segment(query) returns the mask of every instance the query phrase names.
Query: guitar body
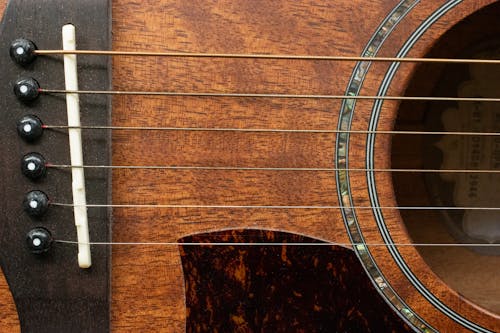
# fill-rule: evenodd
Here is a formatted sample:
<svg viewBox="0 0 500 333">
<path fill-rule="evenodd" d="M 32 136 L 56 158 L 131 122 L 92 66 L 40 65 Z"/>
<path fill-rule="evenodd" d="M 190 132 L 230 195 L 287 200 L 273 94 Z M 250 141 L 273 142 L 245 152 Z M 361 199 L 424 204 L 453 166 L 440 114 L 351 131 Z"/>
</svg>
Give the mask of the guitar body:
<svg viewBox="0 0 500 333">
<path fill-rule="evenodd" d="M 358 134 L 345 131 L 385 131 L 420 128 L 427 110 L 425 102 L 403 105 L 397 101 L 231 97 L 157 96 L 117 96 L 112 99 L 112 125 L 196 128 L 235 128 L 319 130 L 315 132 L 167 131 L 116 130 L 111 133 L 112 165 L 229 166 L 263 168 L 300 168 L 295 170 L 208 170 L 116 169 L 112 171 L 112 204 L 249 206 L 245 208 L 232 207 L 150 208 L 119 207 L 113 209 L 112 241 L 127 244 L 110 246 L 111 256 L 110 329 L 117 332 L 191 332 L 214 331 L 225 332 L 284 331 L 329 332 L 352 326 L 322 326 L 321 321 L 296 326 L 290 318 L 277 316 L 271 306 L 256 320 L 228 287 L 232 282 L 247 291 L 269 293 L 267 281 L 293 286 L 314 286 L 319 277 L 307 273 L 313 260 L 334 267 L 329 278 L 342 280 L 335 288 L 365 286 L 355 275 L 366 277 L 366 293 L 346 292 L 359 298 L 348 312 L 341 303 L 331 313 L 362 313 L 357 320 L 366 322 L 357 331 L 370 331 L 372 327 L 423 332 L 500 332 L 498 281 L 499 256 L 477 256 L 467 249 L 443 250 L 451 256 L 436 262 L 440 249 L 422 249 L 415 246 L 371 246 L 362 244 L 415 244 L 421 219 L 433 225 L 441 216 L 424 211 L 414 215 L 383 207 L 397 207 L 401 202 L 432 205 L 428 190 L 420 186 L 423 175 L 402 175 L 362 170 L 423 167 L 417 142 L 385 134 Z M 182 52 L 399 57 L 458 57 L 469 47 L 498 37 L 500 6 L 491 0 L 435 1 L 354 0 L 320 1 L 156 1 L 112 0 L 112 48 L 125 51 L 178 51 Z M 122 91 L 179 91 L 335 95 L 432 96 L 445 65 L 396 64 L 389 62 L 116 56 L 112 58 L 112 89 Z M 330 253 L 308 246 L 254 247 L 154 245 L 144 243 L 235 242 L 328 242 L 347 245 L 330 247 Z M 0 297 L 2 333 L 19 331 L 17 312 L 7 282 L 2 281 Z M 357 306 L 361 304 L 377 304 L 386 321 L 370 324 Z M 461 275 L 452 266 L 461 266 L 460 256 L 477 265 L 477 276 L 467 274 L 468 286 L 461 286 Z M 314 317 L 314 301 L 304 302 L 296 313 L 304 313 L 300 320 Z M 289 276 L 277 265 L 303 267 L 304 278 L 298 273 Z M 214 320 L 225 311 L 228 327 Z M 269 263 L 279 257 L 275 267 L 255 260 L 263 257 Z M 250 206 L 286 206 L 290 208 L 254 208 Z M 319 283 L 318 295 L 329 292 Z M 347 172 L 327 168 L 362 169 Z M 433 241 L 454 242 L 447 237 Z M 234 300 L 230 308 L 223 299 Z M 260 290 L 256 281 L 264 281 Z"/>
</svg>

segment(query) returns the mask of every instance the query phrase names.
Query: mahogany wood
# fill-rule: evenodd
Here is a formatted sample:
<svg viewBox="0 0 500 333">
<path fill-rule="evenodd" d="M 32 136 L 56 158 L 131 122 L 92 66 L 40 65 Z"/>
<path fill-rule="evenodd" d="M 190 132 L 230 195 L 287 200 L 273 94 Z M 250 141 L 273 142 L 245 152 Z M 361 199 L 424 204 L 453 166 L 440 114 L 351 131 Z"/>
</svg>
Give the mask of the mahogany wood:
<svg viewBox="0 0 500 333">
<path fill-rule="evenodd" d="M 302 54 L 359 55 L 381 21 L 399 1 L 393 0 L 360 0 L 304 2 L 282 1 L 157 1 L 117 0 L 113 3 L 113 48 L 119 50 Z M 333 94 L 344 93 L 353 68 L 350 62 L 207 59 L 185 59 L 114 57 L 113 81 L 115 90 L 159 90 Z M 140 171 L 118 170 L 113 173 L 113 203 L 141 203 L 265 205 L 339 205 L 333 173 L 304 171 L 285 172 L 271 171 Z M 113 165 L 207 165 L 299 167 L 333 167 L 335 135 L 189 132 L 128 132 L 114 131 L 113 136 Z M 113 105 L 113 124 L 119 126 L 163 126 L 328 129 L 337 128 L 340 101 L 308 100 L 202 98 L 116 96 Z M 179 250 L 174 246 L 113 246 L 112 305 L 112 330 L 119 332 L 149 331 L 154 332 L 183 332 L 186 319 L 184 281 Z M 325 210 L 184 209 L 114 209 L 113 241 L 118 242 L 174 242 L 185 236 L 227 229 L 253 228 L 283 231 L 334 242 L 349 242 L 339 211 Z M 461 315 L 493 331 L 500 331 L 500 317 L 467 301 L 440 279 L 429 267 L 416 249 L 404 247 L 400 252 L 424 285 L 449 307 Z M 468 331 L 430 305 L 409 282 L 392 260 L 386 248 L 371 248 L 375 259 L 394 288 L 416 312 L 441 332 Z M 495 1 L 491 0 L 465 1 L 449 12 L 427 31 L 410 52 L 410 56 L 423 57 L 436 40 L 452 26 L 468 15 Z M 445 1 L 421 1 L 389 37 L 378 55 L 394 56 L 413 30 Z M 6 304 L 0 328 L 10 332 L 18 329 L 17 317 L 6 284 L 0 284 L 0 300 Z M 395 242 L 407 243 L 412 242 L 397 211 L 383 211 Z M 360 94 L 375 94 L 389 64 L 372 64 Z M 351 136 L 350 167 L 365 168 L 366 135 Z M 375 178 L 382 205 L 396 206 L 391 175 L 382 173 Z M 370 212 L 357 211 L 366 242 L 383 242 Z M 409 64 L 401 66 L 390 88 L 389 95 L 403 95 L 415 67 Z M 391 167 L 390 136 L 377 136 L 376 167 Z M 355 205 L 369 205 L 365 178 L 350 174 Z M 399 103 L 386 101 L 378 129 L 390 130 L 394 124 Z M 366 130 L 372 102 L 357 103 L 353 129 Z"/>
</svg>

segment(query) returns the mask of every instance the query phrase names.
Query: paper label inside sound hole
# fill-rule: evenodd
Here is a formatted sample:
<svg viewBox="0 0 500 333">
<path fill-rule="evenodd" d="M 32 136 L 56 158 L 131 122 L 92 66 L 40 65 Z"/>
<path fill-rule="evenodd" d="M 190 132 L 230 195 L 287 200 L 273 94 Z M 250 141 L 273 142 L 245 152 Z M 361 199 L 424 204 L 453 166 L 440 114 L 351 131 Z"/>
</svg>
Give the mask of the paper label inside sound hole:
<svg viewBox="0 0 500 333">
<path fill-rule="evenodd" d="M 471 172 L 441 173 L 440 176 L 443 180 L 454 183 L 453 201 L 456 207 L 483 207 L 484 209 L 465 210 L 461 224 L 463 232 L 471 238 L 488 243 L 500 243 L 500 210 L 486 209 L 492 207 L 500 207 L 500 198 L 498 194 L 500 187 L 500 136 L 481 136 L 445 135 L 436 145 L 441 150 L 443 159 L 440 169 L 473 170 L 492 170 L 492 173 Z M 446 131 L 481 132 L 500 132 L 500 107 L 498 103 L 488 102 L 458 102 L 458 108 L 450 108 L 444 111 L 442 117 L 442 122 Z M 500 83 L 500 70 L 489 67 L 478 65 L 470 66 L 471 80 L 463 83 L 459 88 L 458 97 L 499 97 L 498 90 Z"/>
</svg>

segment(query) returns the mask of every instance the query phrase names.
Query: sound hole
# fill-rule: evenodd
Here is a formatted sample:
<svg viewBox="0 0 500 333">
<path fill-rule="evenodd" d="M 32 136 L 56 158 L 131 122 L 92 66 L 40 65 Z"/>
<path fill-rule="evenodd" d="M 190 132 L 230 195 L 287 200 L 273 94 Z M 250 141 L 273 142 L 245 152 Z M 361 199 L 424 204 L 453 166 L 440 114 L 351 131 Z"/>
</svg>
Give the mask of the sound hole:
<svg viewBox="0 0 500 333">
<path fill-rule="evenodd" d="M 469 170 L 473 169 L 500 170 L 500 136 L 434 135 L 400 135 L 393 138 L 392 159 L 392 168 Z M 480 306 L 496 313 L 500 313 L 500 291 L 497 280 L 500 275 L 500 248 L 493 246 L 471 246 L 460 247 L 420 247 L 419 251 L 427 263 L 438 276 L 459 293 Z M 500 173 L 439 173 L 394 174 L 393 178 L 398 204 L 403 206 L 492 207 L 500 207 L 500 199 L 497 195 L 500 184 Z M 410 236 L 415 243 L 497 244 L 500 240 L 500 210 L 469 210 L 401 211 L 402 216 Z M 434 102 L 406 102 L 401 104 L 395 130 L 479 132 L 500 132 L 500 104 L 492 102 Z M 500 97 L 500 66 L 479 64 L 428 64 L 418 66 L 406 92 L 406 96 L 440 96 L 496 98 Z M 500 7 L 498 3 L 485 8 L 462 21 L 441 38 L 426 56 L 430 57 L 500 59 L 499 27 L 497 21 L 500 14 Z"/>
</svg>

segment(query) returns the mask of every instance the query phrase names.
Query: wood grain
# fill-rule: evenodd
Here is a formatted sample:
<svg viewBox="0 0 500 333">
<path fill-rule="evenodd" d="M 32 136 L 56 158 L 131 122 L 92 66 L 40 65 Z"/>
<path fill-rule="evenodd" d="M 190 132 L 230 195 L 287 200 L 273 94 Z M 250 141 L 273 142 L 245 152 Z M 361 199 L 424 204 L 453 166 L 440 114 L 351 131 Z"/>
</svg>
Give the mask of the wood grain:
<svg viewBox="0 0 500 333">
<path fill-rule="evenodd" d="M 498 330 L 499 321 L 497 315 L 471 304 L 438 277 L 426 264 L 415 248 L 401 247 L 399 251 L 411 270 L 425 287 L 437 296 L 439 300 L 461 315 L 494 331 Z M 377 248 L 372 249 L 372 254 L 377 262 L 398 292 L 414 310 L 428 318 L 432 318 L 433 325 L 440 331 L 460 331 L 464 328 L 450 321 L 432 307 L 426 306 L 422 296 L 416 289 L 411 287 L 402 271 L 396 268 L 394 262 L 386 259 L 392 257 L 386 248 Z M 412 49 L 409 55 L 423 56 L 441 35 L 448 29 L 450 24 L 461 19 L 463 15 L 474 12 L 488 2 L 463 3 L 458 9 L 449 12 L 445 17 L 445 21 L 435 25 L 424 35 Z M 395 243 L 406 243 L 411 242 L 401 218 L 400 212 L 392 210 L 383 210 L 384 220 Z M 398 202 L 394 194 L 392 184 L 392 178 L 390 174 L 379 173 L 376 177 L 377 190 L 381 206 L 394 206 Z M 403 94 L 412 70 L 412 66 L 401 66 L 394 79 L 389 90 L 388 95 L 399 95 Z M 360 211 L 359 216 L 363 228 L 366 232 L 368 242 L 380 242 L 384 241 L 379 233 L 370 232 L 377 227 L 373 215 Z M 390 138 L 382 136 L 377 139 L 375 150 L 376 161 L 375 165 L 379 167 L 389 167 L 391 163 L 391 158 L 383 153 L 391 143 Z M 397 106 L 393 103 L 385 103 L 377 129 L 388 129 L 393 128 L 396 117 Z M 411 25 L 417 26 L 427 15 L 437 7 L 439 3 L 424 3 L 418 10 L 411 13 L 408 22 L 405 27 L 412 31 Z M 365 162 L 364 148 L 366 144 L 363 140 L 353 139 L 353 144 L 351 165 L 361 166 Z M 355 202 L 365 203 L 368 195 L 365 181 L 361 180 L 355 184 L 360 187 L 355 196 Z M 367 128 L 368 118 L 361 112 L 356 117 L 354 123 L 356 129 Z M 400 41 L 405 40 L 405 35 L 409 32 L 402 30 L 398 30 L 390 37 Z M 379 73 L 376 66 L 369 74 L 375 80 L 384 73 L 383 69 Z M 367 84 L 365 94 L 374 93 Z M 476 274 L 476 284 L 481 284 L 481 277 Z M 427 79 L 419 85 L 429 84 Z M 416 94 L 421 95 L 421 88 Z M 441 265 L 447 265 L 445 260 Z M 393 158 L 397 161 L 405 160 Z M 412 149 L 406 146 L 406 150 Z"/>
<path fill-rule="evenodd" d="M 290 1 L 159 1 L 115 0 L 113 4 L 113 47 L 117 50 L 126 50 L 333 55 L 359 55 L 382 20 L 399 1 L 395 0 L 294 2 Z M 353 67 L 352 63 L 323 61 L 114 57 L 113 62 L 113 84 L 115 90 L 156 90 L 253 93 L 343 94 Z M 300 205 L 339 205 L 333 173 L 305 171 L 258 171 L 114 170 L 113 175 L 113 200 L 115 204 Z M 113 131 L 113 165 L 165 165 L 333 168 L 335 134 L 209 132 L 163 132 Z M 113 124 L 117 126 L 216 127 L 294 129 L 332 129 L 337 127 L 341 101 L 232 98 L 118 96 L 113 99 Z M 113 241 L 118 242 L 175 242 L 184 237 L 230 229 L 261 229 L 288 232 L 331 242 L 348 243 L 342 216 L 336 211 L 325 209 L 265 209 L 166 208 L 158 209 L 118 208 L 114 211 Z M 112 306 L 112 330 L 118 332 L 184 332 L 187 315 L 184 280 L 179 249 L 176 245 L 138 245 L 113 245 Z M 446 273 L 432 270 L 415 248 L 399 248 L 402 255 L 423 284 L 451 309 L 493 331 L 500 330 L 498 316 L 469 302 L 438 277 Z M 372 248 L 373 256 L 394 288 L 417 313 L 443 332 L 462 332 L 466 330 L 430 305 L 410 283 L 391 259 L 386 248 Z M 410 56 L 423 57 L 441 35 L 462 18 L 494 1 L 465 1 L 433 25 L 411 51 Z M 391 35 L 380 52 L 381 56 L 393 56 L 416 27 L 445 1 L 420 2 Z M 17 315 L 6 283 L 0 278 L 0 331 L 19 332 Z M 366 135 L 352 135 L 349 155 L 351 168 L 365 168 Z M 386 210 L 384 214 L 395 242 L 411 242 L 399 212 Z M 391 175 L 382 173 L 375 178 L 382 205 L 397 206 Z M 373 63 L 363 86 L 362 94 L 375 95 L 388 64 Z M 368 242 L 383 242 L 372 214 L 368 211 L 357 210 L 362 230 Z M 391 167 L 391 136 L 378 136 L 376 146 L 376 167 Z M 390 95 L 403 95 L 416 68 L 412 65 L 402 65 L 390 89 Z M 355 205 L 369 206 L 366 179 L 352 172 L 351 179 Z M 358 102 L 352 128 L 366 130 L 373 102 Z M 391 130 L 396 120 L 399 103 L 386 102 L 378 129 Z M 402 155 L 398 162 L 413 165 L 405 160 L 408 155 Z M 5 0 L 0 0 L 0 10 L 5 6 Z M 418 121 L 421 111 L 413 116 Z"/>
<path fill-rule="evenodd" d="M 3 274 L 0 274 L 0 307 L 2 312 L 2 316 L 0 318 L 0 331 L 3 332 L 14 332 L 12 333 L 20 332 L 20 325 L 19 320 L 14 302 L 7 283 Z"/>
<path fill-rule="evenodd" d="M 379 23 L 397 2 L 393 1 L 364 2 L 353 12 L 353 2 L 296 3 L 281 1 L 197 2 L 146 2 L 124 1 L 114 8 L 114 49 L 164 51 L 358 55 Z M 141 59 L 120 57 L 114 59 L 114 84 L 116 89 L 198 91 L 329 94 L 343 93 L 353 64 L 344 62 L 208 59 Z M 114 199 L 116 203 L 148 203 L 266 205 L 338 205 L 334 183 L 329 173 L 248 171 L 178 171 L 114 172 Z M 332 167 L 334 135 L 173 132 L 169 133 L 113 133 L 114 164 L 280 167 Z M 116 125 L 322 129 L 337 127 L 339 101 L 234 99 L 117 97 L 114 101 Z M 189 209 L 132 210 L 116 209 L 114 239 L 118 241 L 159 240 L 173 241 L 187 235 L 233 228 L 258 228 L 293 232 L 330 241 L 345 241 L 340 215 L 327 211 L 282 211 Z M 148 329 L 152 331 L 183 331 L 185 320 L 182 271 L 174 266 L 179 259 L 173 248 L 152 250 L 136 246 L 132 248 L 114 248 L 114 285 L 119 287 L 114 294 L 113 324 L 118 330 Z M 442 331 L 460 331 L 464 329 L 434 309 L 411 287 L 392 261 L 383 262 L 390 254 L 385 250 L 374 249 L 377 260 L 387 272 L 396 288 L 423 317 L 428 318 Z M 442 297 L 447 304 L 461 313 L 492 327 L 490 316 L 464 302 L 429 269 L 415 250 L 402 251 L 412 264 L 426 285 Z M 390 37 L 380 55 L 393 56 L 407 36 L 443 1 L 420 4 Z M 459 6 L 431 29 L 412 52 L 413 56 L 423 56 L 434 40 L 454 23 L 489 2 L 483 1 Z M 361 94 L 374 95 L 388 64 L 373 64 Z M 352 138 L 350 167 L 364 168 L 365 135 Z M 390 175 L 380 175 L 377 179 L 384 205 L 395 206 Z M 390 136 L 377 141 L 377 166 L 390 167 Z M 384 212 L 391 223 L 391 232 L 401 242 L 410 242 L 397 212 Z M 382 242 L 369 212 L 359 212 L 364 231 L 371 242 Z M 353 129 L 366 129 L 371 102 L 359 102 Z M 399 73 L 391 94 L 402 94 L 414 67 L 406 64 Z M 356 205 L 368 205 L 365 182 L 352 173 Z M 384 103 L 384 115 L 379 128 L 390 129 L 393 125 L 399 103 Z M 136 288 L 134 274 L 120 275 L 132 266 L 139 276 L 156 283 Z M 155 318 L 142 316 L 135 322 L 125 313 L 140 312 L 143 307 L 150 308 Z M 169 273 L 159 282 L 157 272 L 164 271 L 170 260 Z M 169 293 L 159 292 L 158 287 L 175 289 Z M 144 262 L 152 253 L 156 254 L 151 262 Z"/>
<path fill-rule="evenodd" d="M 332 38 L 321 26 L 335 26 L 334 8 L 308 7 L 303 4 L 259 2 L 154 2 L 126 11 L 134 2 L 130 1 L 114 8 L 114 48 L 119 49 L 133 49 L 145 45 L 152 50 L 175 50 L 209 52 L 329 53 L 328 40 Z M 114 164 L 280 167 L 332 167 L 334 135 L 239 133 L 168 132 L 148 134 L 114 133 Z M 169 172 L 114 172 L 114 202 L 132 202 L 255 205 L 320 205 L 326 203 L 336 204 L 335 185 L 330 173 L 254 171 L 179 171 Z M 313 62 L 201 59 L 153 59 L 115 58 L 114 84 L 116 89 L 206 91 L 334 93 L 335 87 L 327 84 L 336 73 L 348 70 L 350 64 Z M 157 126 L 324 129 L 335 127 L 335 111 L 341 104 L 337 101 L 176 98 L 120 98 L 114 99 L 114 109 L 128 111 L 115 113 L 115 125 L 139 124 Z M 182 332 L 185 324 L 184 281 L 176 247 L 149 249 L 138 246 L 133 248 L 115 247 L 113 255 L 114 261 L 113 326 L 117 331 L 138 330 Z M 190 234 L 236 228 L 255 228 L 287 231 L 342 242 L 347 241 L 340 219 L 326 210 L 305 210 L 293 211 L 273 210 L 158 209 L 152 210 L 115 210 L 114 241 L 152 240 L 175 241 Z M 132 281 L 135 275 L 124 273 L 133 267 L 145 281 L 157 281 L 153 284 L 143 283 L 139 289 Z M 324 38 L 323 46 L 302 37 L 307 34 Z M 142 313 L 141 308 L 149 308 L 149 315 L 132 318 L 128 314 Z M 155 79 L 129 80 L 139 75 Z M 148 230 L 143 227 L 144 220 L 150 221 Z M 147 297 L 130 296 L 139 291 Z M 143 156 L 130 153 L 143 150 Z M 145 138 L 152 149 L 145 149 Z M 143 28 L 132 32 L 131 26 Z M 136 260 L 138 253 L 148 253 Z M 167 268 L 168 274 L 157 276 Z M 148 23 L 142 24 L 147 15 Z M 165 71 L 158 74 L 158 67 Z"/>
</svg>

